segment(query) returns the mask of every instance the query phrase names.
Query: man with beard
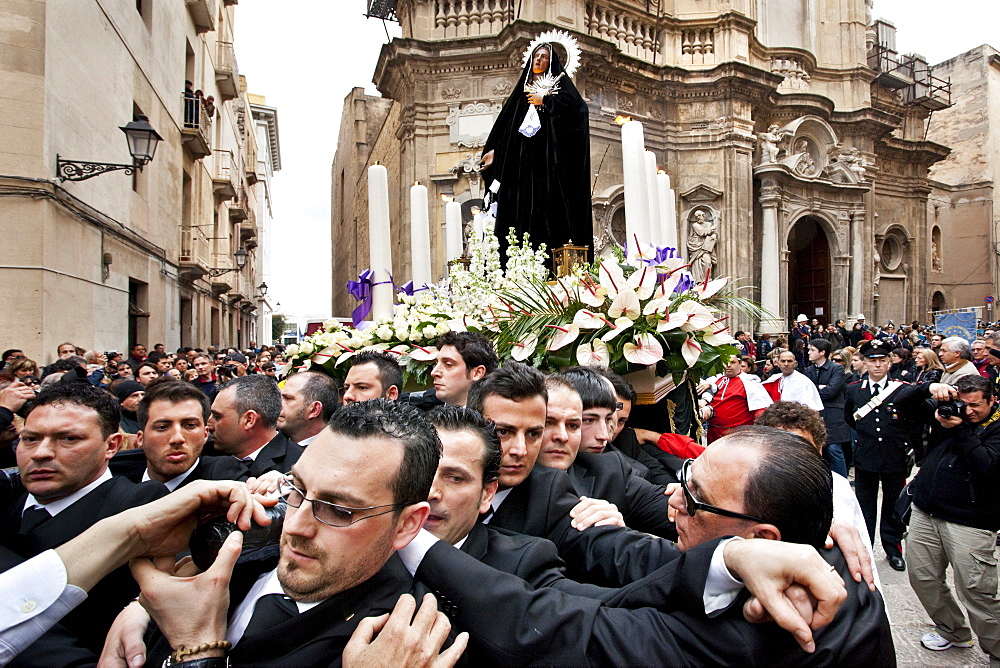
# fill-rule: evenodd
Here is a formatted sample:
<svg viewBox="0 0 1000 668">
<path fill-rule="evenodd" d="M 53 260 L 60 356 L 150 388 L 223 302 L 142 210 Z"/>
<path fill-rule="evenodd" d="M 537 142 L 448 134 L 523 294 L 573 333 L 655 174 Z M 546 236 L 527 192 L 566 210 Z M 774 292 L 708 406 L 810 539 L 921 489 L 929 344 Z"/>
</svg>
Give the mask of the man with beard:
<svg viewBox="0 0 1000 668">
<path fill-rule="evenodd" d="M 277 428 L 292 440 L 302 446 L 308 445 L 325 427 L 338 404 L 338 395 L 335 381 L 325 374 L 311 371 L 295 373 L 286 380 L 281 390 L 281 410 L 277 423 Z"/>
<path fill-rule="evenodd" d="M 364 617 L 391 612 L 400 596 L 409 591 L 413 581 L 394 552 L 408 543 L 424 523 L 429 507 L 426 500 L 438 463 L 441 445 L 432 427 L 416 409 L 397 402 L 375 400 L 352 404 L 336 412 L 329 425 L 307 448 L 280 489 L 287 506 L 279 547 L 271 556 L 236 565 L 229 587 L 230 610 L 225 596 L 216 598 L 210 625 L 186 625 L 176 600 L 171 600 L 174 582 L 167 583 L 152 563 L 141 564 L 135 572 L 155 618 L 175 647 L 215 647 L 182 657 L 187 661 L 223 656 L 222 641 L 233 643 L 229 658 L 233 665 L 274 666 L 336 664 L 352 633 Z M 172 650 L 158 628 L 153 632 L 145 663 L 158 666 Z M 149 619 L 138 606 L 129 606 L 132 628 Z"/>
</svg>

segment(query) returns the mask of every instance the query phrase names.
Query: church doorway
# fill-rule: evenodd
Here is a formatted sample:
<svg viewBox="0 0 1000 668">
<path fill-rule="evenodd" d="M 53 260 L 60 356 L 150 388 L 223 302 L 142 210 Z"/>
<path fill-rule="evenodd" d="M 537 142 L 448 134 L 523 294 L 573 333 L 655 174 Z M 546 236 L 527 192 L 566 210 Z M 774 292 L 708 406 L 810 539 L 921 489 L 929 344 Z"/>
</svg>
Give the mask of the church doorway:
<svg viewBox="0 0 1000 668">
<path fill-rule="evenodd" d="M 816 318 L 823 324 L 830 322 L 843 315 L 831 314 L 831 265 L 829 241 L 820 224 L 813 218 L 807 217 L 799 220 L 792 229 L 788 238 L 788 291 L 789 317 L 794 319 L 798 314 L 805 314 L 809 319 Z"/>
</svg>

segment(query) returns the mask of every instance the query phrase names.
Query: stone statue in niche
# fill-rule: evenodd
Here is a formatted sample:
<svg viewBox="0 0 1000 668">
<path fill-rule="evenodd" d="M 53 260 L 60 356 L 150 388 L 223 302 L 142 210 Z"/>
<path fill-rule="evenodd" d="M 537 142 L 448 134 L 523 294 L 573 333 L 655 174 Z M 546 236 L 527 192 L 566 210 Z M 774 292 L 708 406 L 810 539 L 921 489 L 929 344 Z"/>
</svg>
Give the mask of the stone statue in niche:
<svg viewBox="0 0 1000 668">
<path fill-rule="evenodd" d="M 781 145 L 791 133 L 787 131 L 781 132 L 777 124 L 771 124 L 768 128 L 767 132 L 762 133 L 755 138 L 759 141 L 760 151 L 760 156 L 759 165 L 771 164 L 777 162 L 779 154 L 781 150 Z"/>
<path fill-rule="evenodd" d="M 881 278 L 881 257 L 878 246 L 878 241 L 876 240 L 873 250 L 874 276 L 873 286 L 874 288 L 873 295 L 877 297 L 879 293 L 878 289 Z"/>
<path fill-rule="evenodd" d="M 931 244 L 932 270 L 938 272 L 943 271 L 943 263 L 940 255 L 937 241 L 932 240 Z"/>
<path fill-rule="evenodd" d="M 702 281 L 716 264 L 715 248 L 718 240 L 718 234 L 716 221 L 710 217 L 712 213 L 704 209 L 696 209 L 689 220 L 689 235 L 687 241 L 687 254 L 691 266 L 690 271 L 694 281 Z"/>
</svg>

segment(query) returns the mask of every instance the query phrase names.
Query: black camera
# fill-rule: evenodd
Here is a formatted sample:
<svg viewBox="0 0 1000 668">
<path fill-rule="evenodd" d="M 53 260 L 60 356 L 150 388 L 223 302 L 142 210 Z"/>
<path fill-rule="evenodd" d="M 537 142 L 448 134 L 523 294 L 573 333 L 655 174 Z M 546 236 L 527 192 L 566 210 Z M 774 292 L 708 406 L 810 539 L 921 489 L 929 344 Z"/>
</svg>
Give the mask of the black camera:
<svg viewBox="0 0 1000 668">
<path fill-rule="evenodd" d="M 196 566 L 203 571 L 207 570 L 214 562 L 223 543 L 232 531 L 237 529 L 236 525 L 228 521 L 225 516 L 220 516 L 198 527 L 192 534 L 189 545 L 192 558 Z M 279 545 L 286 505 L 282 500 L 277 505 L 264 509 L 271 520 L 271 525 L 262 526 L 253 521 L 250 527 L 244 534 L 242 554 L 246 555 L 275 548 Z"/>
<path fill-rule="evenodd" d="M 966 403 L 958 399 L 954 399 L 946 402 L 939 402 L 937 409 L 938 413 L 941 418 L 963 418 L 964 411 L 966 407 Z"/>
</svg>

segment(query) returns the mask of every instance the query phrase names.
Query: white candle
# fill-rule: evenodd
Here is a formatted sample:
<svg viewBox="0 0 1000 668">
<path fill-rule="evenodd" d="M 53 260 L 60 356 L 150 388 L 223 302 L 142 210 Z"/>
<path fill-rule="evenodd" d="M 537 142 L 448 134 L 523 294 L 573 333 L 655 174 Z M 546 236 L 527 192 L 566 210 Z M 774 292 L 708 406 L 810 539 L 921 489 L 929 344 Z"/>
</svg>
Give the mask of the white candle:
<svg viewBox="0 0 1000 668">
<path fill-rule="evenodd" d="M 446 202 L 445 209 L 446 258 L 446 262 L 450 262 L 461 257 L 463 250 L 463 237 L 461 211 L 461 204 L 454 201 Z"/>
<path fill-rule="evenodd" d="M 631 255 L 637 252 L 635 244 L 636 238 L 641 242 L 648 243 L 648 210 L 647 181 L 645 173 L 644 140 L 643 125 L 637 121 L 628 121 L 622 124 L 622 147 L 627 243 Z"/>
<path fill-rule="evenodd" d="M 657 191 L 660 209 L 661 245 L 673 248 L 677 248 L 677 233 L 674 192 L 671 188 L 669 175 L 665 173 L 657 173 Z"/>
<path fill-rule="evenodd" d="M 648 242 L 657 245 L 663 245 L 660 206 L 656 180 L 657 172 L 657 163 L 655 154 L 651 151 L 645 149 L 644 153 L 647 188 L 648 210 Z"/>
<path fill-rule="evenodd" d="M 427 186 L 416 184 L 410 188 L 410 208 L 411 224 L 410 228 L 411 242 L 411 266 L 413 285 L 414 289 L 418 289 L 432 282 L 431 269 L 429 219 Z"/>
<path fill-rule="evenodd" d="M 390 319 L 393 312 L 394 290 L 391 280 L 392 263 L 391 258 L 391 240 L 387 172 L 384 165 L 371 165 L 368 170 L 369 228 L 370 263 L 373 274 L 373 286 L 372 290 L 373 302 L 370 318 L 374 321 Z"/>
</svg>

